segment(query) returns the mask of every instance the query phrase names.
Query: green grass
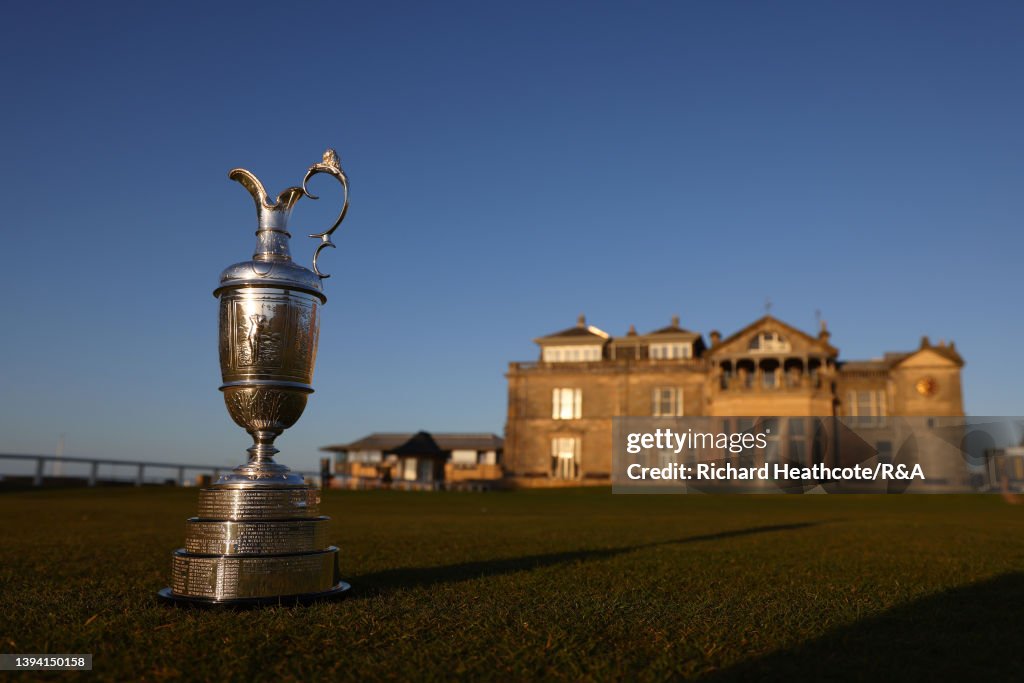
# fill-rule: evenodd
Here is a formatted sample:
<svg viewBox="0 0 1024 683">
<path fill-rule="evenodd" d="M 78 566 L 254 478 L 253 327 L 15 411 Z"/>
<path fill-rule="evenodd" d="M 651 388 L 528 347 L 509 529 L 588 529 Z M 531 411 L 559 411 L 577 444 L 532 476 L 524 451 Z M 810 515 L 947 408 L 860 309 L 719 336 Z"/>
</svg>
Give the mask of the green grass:
<svg viewBox="0 0 1024 683">
<path fill-rule="evenodd" d="M 0 653 L 94 653 L 94 678 L 109 680 L 398 679 L 654 679 L 691 677 L 715 680 L 814 679 L 1017 678 L 1024 669 L 1024 506 L 1009 506 L 996 496 L 612 496 L 606 489 L 478 494 L 327 492 L 324 503 L 354 595 L 339 603 L 238 612 L 180 610 L 157 604 L 153 593 L 168 583 L 170 552 L 184 541 L 184 520 L 196 513 L 196 490 L 148 488 L 24 492 L 0 495 Z"/>
</svg>

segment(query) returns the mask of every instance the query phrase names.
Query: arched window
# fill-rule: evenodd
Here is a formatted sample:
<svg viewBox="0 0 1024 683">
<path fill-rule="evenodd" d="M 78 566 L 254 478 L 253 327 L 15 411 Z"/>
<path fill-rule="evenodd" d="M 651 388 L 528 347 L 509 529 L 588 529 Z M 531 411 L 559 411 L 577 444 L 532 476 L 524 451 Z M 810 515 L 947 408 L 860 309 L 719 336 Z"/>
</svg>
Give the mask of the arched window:
<svg viewBox="0 0 1024 683">
<path fill-rule="evenodd" d="M 750 341 L 748 348 L 749 351 L 757 353 L 787 352 L 791 350 L 791 346 L 788 340 L 783 336 L 776 332 L 761 332 Z"/>
</svg>

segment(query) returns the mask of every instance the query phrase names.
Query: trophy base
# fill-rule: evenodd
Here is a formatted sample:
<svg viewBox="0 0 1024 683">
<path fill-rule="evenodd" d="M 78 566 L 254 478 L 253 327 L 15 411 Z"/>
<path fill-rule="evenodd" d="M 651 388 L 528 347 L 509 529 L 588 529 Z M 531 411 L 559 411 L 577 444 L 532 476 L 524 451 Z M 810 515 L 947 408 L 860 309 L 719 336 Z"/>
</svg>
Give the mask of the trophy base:
<svg viewBox="0 0 1024 683">
<path fill-rule="evenodd" d="M 199 515 L 186 521 L 186 545 L 172 553 L 171 585 L 158 593 L 163 602 L 178 605 L 248 607 L 267 605 L 302 605 L 343 596 L 351 587 L 341 580 L 338 548 L 329 543 L 328 518 L 319 514 L 320 492 L 312 487 L 262 488 L 224 488 L 216 486 L 199 492 Z"/>
<path fill-rule="evenodd" d="M 162 603 L 176 607 L 204 609 L 212 608 L 233 609 L 242 609 L 255 607 L 278 606 L 303 606 L 321 602 L 337 600 L 347 596 L 351 588 L 350 584 L 343 581 L 327 591 L 294 595 L 247 598 L 220 599 L 184 596 L 173 593 L 169 586 L 157 592 L 157 599 Z"/>
<path fill-rule="evenodd" d="M 292 472 L 270 473 L 261 472 L 254 474 L 246 472 L 240 468 L 230 473 L 222 476 L 214 484 L 212 488 L 221 489 L 254 489 L 307 488 L 308 486 L 303 476 Z"/>
</svg>

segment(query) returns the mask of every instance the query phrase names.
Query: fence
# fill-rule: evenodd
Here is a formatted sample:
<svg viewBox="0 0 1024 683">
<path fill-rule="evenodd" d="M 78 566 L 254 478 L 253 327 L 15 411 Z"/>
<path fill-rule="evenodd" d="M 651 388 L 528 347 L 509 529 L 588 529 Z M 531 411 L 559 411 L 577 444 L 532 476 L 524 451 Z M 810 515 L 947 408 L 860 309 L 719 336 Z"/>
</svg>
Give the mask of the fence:
<svg viewBox="0 0 1024 683">
<path fill-rule="evenodd" d="M 34 475 L 32 477 L 32 486 L 39 487 L 44 483 L 46 463 L 75 463 L 89 465 L 89 474 L 86 480 L 89 487 L 97 486 L 100 465 L 135 467 L 135 474 L 133 481 L 135 486 L 142 486 L 145 481 L 145 472 L 147 468 L 177 471 L 176 482 L 178 486 L 186 486 L 186 472 L 211 473 L 214 481 L 219 477 L 221 472 L 231 470 L 230 466 L 212 466 L 187 463 L 168 463 L 144 461 L 129 461 L 109 459 L 43 455 L 6 454 L 0 453 L 0 460 L 35 461 Z M 294 470 L 292 472 L 320 481 L 320 472 L 300 471 Z M 126 481 L 124 478 L 117 481 Z"/>
</svg>

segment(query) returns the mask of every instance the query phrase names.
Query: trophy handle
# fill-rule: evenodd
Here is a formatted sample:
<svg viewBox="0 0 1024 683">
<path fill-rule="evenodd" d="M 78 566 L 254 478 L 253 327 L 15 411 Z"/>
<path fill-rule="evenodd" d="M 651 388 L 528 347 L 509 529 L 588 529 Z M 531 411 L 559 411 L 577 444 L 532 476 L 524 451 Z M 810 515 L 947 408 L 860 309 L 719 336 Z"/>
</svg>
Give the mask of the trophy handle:
<svg viewBox="0 0 1024 683">
<path fill-rule="evenodd" d="M 336 246 L 331 240 L 331 235 L 340 225 L 346 216 L 349 205 L 349 189 L 347 177 L 342 169 L 336 152 L 332 149 L 328 149 L 323 155 L 323 161 L 310 167 L 302 182 L 301 190 L 304 194 L 314 200 L 319 198 L 306 189 L 307 182 L 315 175 L 321 173 L 326 173 L 334 177 L 341 183 L 344 194 L 344 202 L 341 210 L 333 225 L 328 229 L 322 232 L 309 235 L 309 237 L 322 240 L 314 252 L 312 268 L 315 274 L 323 280 L 331 276 L 318 271 L 318 258 L 321 251 L 328 247 L 335 248 Z"/>
</svg>

